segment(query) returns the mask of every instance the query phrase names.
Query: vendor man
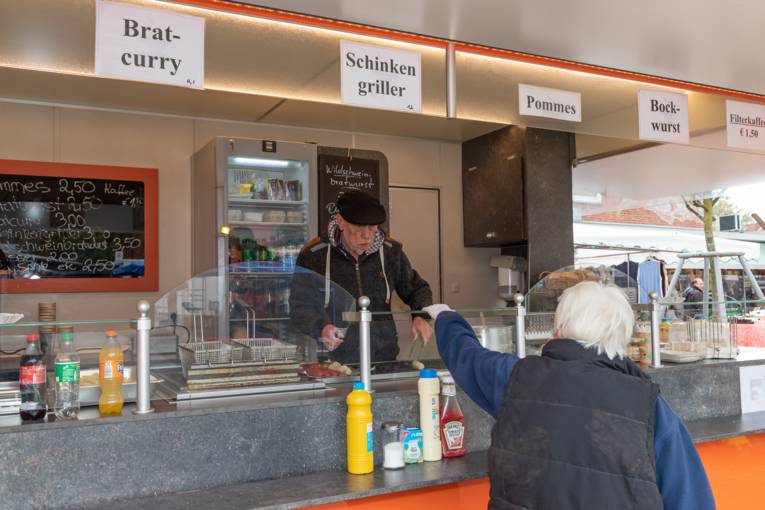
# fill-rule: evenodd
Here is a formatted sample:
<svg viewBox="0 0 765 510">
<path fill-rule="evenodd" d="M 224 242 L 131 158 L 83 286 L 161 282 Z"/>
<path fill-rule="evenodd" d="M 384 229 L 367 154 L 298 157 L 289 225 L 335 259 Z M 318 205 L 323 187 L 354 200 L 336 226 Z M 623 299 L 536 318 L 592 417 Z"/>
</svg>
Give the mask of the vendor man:
<svg viewBox="0 0 765 510">
<path fill-rule="evenodd" d="M 305 333 L 320 340 L 329 351 L 331 359 L 344 363 L 355 363 L 359 361 L 359 342 L 357 324 L 346 330 L 340 322 L 339 312 L 331 310 L 334 305 L 329 283 L 341 287 L 355 298 L 365 295 L 371 300 L 370 311 L 377 312 L 389 311 L 393 291 L 415 312 L 432 303 L 432 293 L 428 283 L 413 269 L 399 242 L 387 236 L 378 226 L 386 221 L 386 210 L 376 198 L 362 191 L 350 190 L 342 193 L 337 200 L 337 213 L 330 221 L 326 233 L 308 242 L 301 251 L 296 262 L 297 267 L 291 288 L 290 308 L 293 325 Z M 371 362 L 395 360 L 399 352 L 397 332 L 392 315 L 374 315 L 371 331 Z M 411 332 L 413 339 L 419 335 L 427 343 L 433 334 L 426 315 L 413 313 Z M 322 276 L 323 284 L 319 289 L 314 273 Z"/>
</svg>

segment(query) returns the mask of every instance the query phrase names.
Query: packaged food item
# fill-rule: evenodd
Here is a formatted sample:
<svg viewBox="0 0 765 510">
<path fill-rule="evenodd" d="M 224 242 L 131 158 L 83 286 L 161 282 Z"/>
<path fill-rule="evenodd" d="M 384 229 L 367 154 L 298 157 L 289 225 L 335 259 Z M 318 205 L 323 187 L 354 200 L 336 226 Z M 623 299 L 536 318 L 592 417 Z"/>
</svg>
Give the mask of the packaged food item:
<svg viewBox="0 0 765 510">
<path fill-rule="evenodd" d="M 423 436 L 421 428 L 406 428 L 404 431 L 404 437 L 403 441 L 404 445 L 404 457 L 405 463 L 410 464 L 421 463 L 424 461 L 423 452 Z"/>
<path fill-rule="evenodd" d="M 262 221 L 266 222 L 275 223 L 286 223 L 286 212 L 283 210 L 268 210 L 263 215 Z"/>
<path fill-rule="evenodd" d="M 267 180 L 264 178 L 256 175 L 253 179 L 253 199 L 266 200 L 270 197 L 269 196 Z"/>
<path fill-rule="evenodd" d="M 268 179 L 268 200 L 285 200 L 284 181 L 275 178 L 273 179 Z"/>
<path fill-rule="evenodd" d="M 301 181 L 297 180 L 288 180 L 286 183 L 286 187 L 287 195 L 286 199 L 292 201 L 302 201 L 302 185 Z"/>
<path fill-rule="evenodd" d="M 232 221 L 240 221 L 242 220 L 243 214 L 241 210 L 237 209 L 229 209 L 229 220 Z"/>
</svg>

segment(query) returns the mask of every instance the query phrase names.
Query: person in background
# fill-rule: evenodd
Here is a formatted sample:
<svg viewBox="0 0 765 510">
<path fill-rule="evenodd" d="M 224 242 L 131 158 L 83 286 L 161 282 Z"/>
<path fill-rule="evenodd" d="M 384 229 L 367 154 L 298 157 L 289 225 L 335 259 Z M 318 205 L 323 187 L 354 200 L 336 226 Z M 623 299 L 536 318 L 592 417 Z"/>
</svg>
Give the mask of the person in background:
<svg viewBox="0 0 765 510">
<path fill-rule="evenodd" d="M 439 353 L 456 381 L 472 400 L 497 419 L 489 450 L 490 509 L 580 510 L 619 509 L 710 510 L 716 506 L 703 466 L 685 424 L 659 394 L 659 387 L 624 354 L 633 330 L 634 314 L 622 290 L 595 282 L 582 282 L 564 291 L 555 312 L 555 337 L 544 345 L 541 355 L 520 359 L 512 354 L 489 351 L 480 345 L 471 327 L 460 315 L 441 303 L 424 308 L 434 318 Z"/>
<path fill-rule="evenodd" d="M 393 291 L 413 310 L 411 328 L 412 337 L 421 336 L 426 344 L 433 334 L 425 313 L 417 311 L 432 303 L 432 292 L 428 284 L 412 267 L 399 242 L 385 235 L 378 226 L 386 221 L 386 210 L 376 198 L 362 191 L 350 190 L 341 194 L 337 201 L 338 212 L 329 222 L 327 233 L 308 242 L 301 251 L 296 261 L 296 270 L 290 292 L 290 315 L 294 326 L 314 338 L 319 338 L 330 352 L 331 359 L 344 363 L 358 363 L 359 355 L 358 327 L 346 329 L 338 325 L 338 318 L 329 313 L 331 305 L 330 281 L 341 287 L 356 299 L 364 295 L 371 299 L 370 312 L 389 311 Z M 395 360 L 399 352 L 398 339 L 395 324 L 390 314 L 374 316 L 371 331 L 371 362 Z M 311 273 L 323 276 L 323 295 L 319 295 L 316 284 L 311 282 Z M 301 273 L 301 268 L 309 270 L 310 274 Z"/>
<path fill-rule="evenodd" d="M 683 291 L 682 296 L 684 298 L 684 302 L 689 304 L 683 306 L 683 310 L 687 316 L 697 318 L 702 313 L 702 309 L 704 298 L 704 282 L 702 278 L 697 277 L 692 279 L 691 284 Z"/>
</svg>

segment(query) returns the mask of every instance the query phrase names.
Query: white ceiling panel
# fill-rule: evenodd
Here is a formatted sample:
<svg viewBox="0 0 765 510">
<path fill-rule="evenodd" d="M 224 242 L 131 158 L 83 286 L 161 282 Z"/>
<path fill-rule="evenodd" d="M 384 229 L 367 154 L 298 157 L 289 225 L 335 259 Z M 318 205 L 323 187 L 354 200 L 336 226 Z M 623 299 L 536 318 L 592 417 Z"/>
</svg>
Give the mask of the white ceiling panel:
<svg viewBox="0 0 765 510">
<path fill-rule="evenodd" d="M 761 57 L 765 52 L 765 38 L 761 37 L 761 26 L 765 16 L 765 3 L 760 0 L 730 0 L 723 2 L 688 0 L 645 0 L 638 2 L 599 0 L 388 0 L 241 0 L 241 2 L 342 20 L 535 54 L 745 91 L 765 94 L 765 61 Z"/>
</svg>

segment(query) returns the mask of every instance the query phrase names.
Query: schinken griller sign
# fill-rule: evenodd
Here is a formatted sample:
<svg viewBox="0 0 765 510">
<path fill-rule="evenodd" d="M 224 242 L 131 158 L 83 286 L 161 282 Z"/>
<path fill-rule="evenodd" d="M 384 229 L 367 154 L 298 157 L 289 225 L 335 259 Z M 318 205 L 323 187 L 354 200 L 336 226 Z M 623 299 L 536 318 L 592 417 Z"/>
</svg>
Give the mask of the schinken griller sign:
<svg viewBox="0 0 765 510">
<path fill-rule="evenodd" d="M 343 104 L 366 107 L 413 112 L 421 112 L 421 55 L 417 52 L 394 49 L 342 40 L 340 44 L 341 54 L 340 58 L 341 76 L 341 100 Z"/>
</svg>

